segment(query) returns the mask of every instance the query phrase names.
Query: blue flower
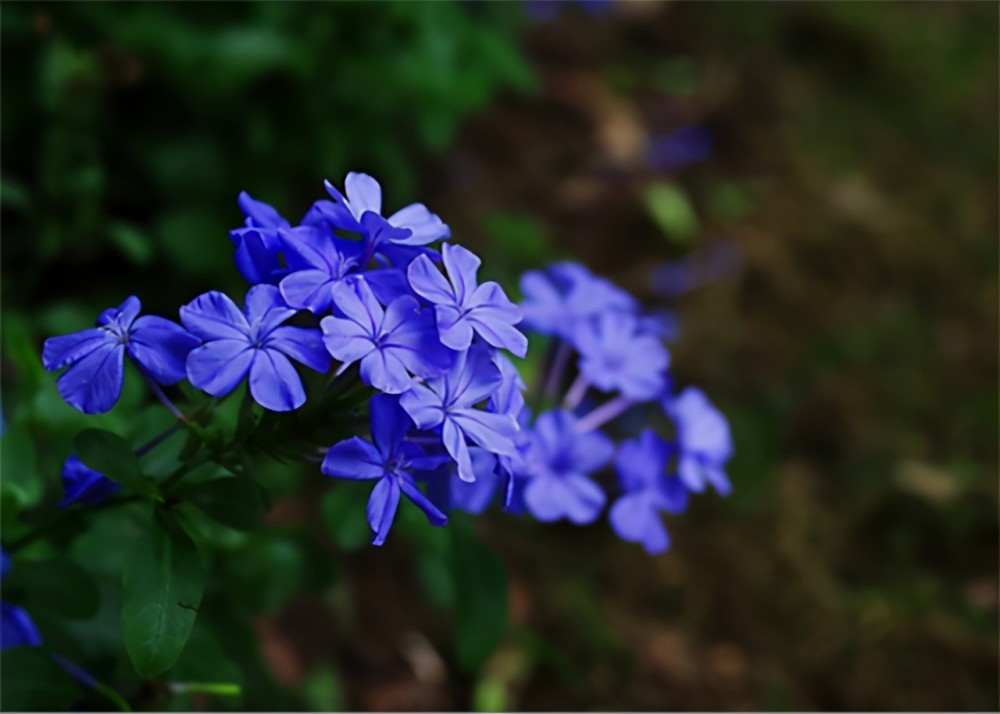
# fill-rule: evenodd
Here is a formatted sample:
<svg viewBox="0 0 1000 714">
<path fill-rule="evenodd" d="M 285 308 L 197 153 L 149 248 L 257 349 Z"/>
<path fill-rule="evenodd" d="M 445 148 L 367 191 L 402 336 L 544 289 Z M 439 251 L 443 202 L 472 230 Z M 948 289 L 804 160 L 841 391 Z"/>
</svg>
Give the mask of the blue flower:
<svg viewBox="0 0 1000 714">
<path fill-rule="evenodd" d="M 328 476 L 356 480 L 377 480 L 368 502 L 367 513 L 368 522 L 375 534 L 373 544 L 382 545 L 387 537 L 398 508 L 401 492 L 423 510 L 432 525 L 444 526 L 448 519 L 419 489 L 411 471 L 422 468 L 424 453 L 417 445 L 404 441 L 413 424 L 400 405 L 398 398 L 385 395 L 374 395 L 370 403 L 371 436 L 375 446 L 358 437 L 339 442 L 328 450 L 321 467 L 322 472 Z"/>
<path fill-rule="evenodd" d="M 524 503 L 531 514 L 540 521 L 555 521 L 565 518 L 577 524 L 590 523 L 597 518 L 606 501 L 604 491 L 587 476 L 605 466 L 614 455 L 614 445 L 608 437 L 596 430 L 580 432 L 571 413 L 564 410 L 552 410 L 539 416 L 531 433 L 531 439 L 524 461 L 525 470 L 521 475 L 528 478 L 523 491 Z"/>
<path fill-rule="evenodd" d="M 270 205 L 254 200 L 245 192 L 241 192 L 238 198 L 238 203 L 246 218 L 244 228 L 230 230 L 230 239 L 236 247 L 235 262 L 240 274 L 249 282 L 254 284 L 274 281 L 281 273 L 279 255 L 283 247 L 281 236 L 282 231 L 290 228 L 290 224 Z"/>
<path fill-rule="evenodd" d="M 295 308 L 305 309 L 315 314 L 329 311 L 332 303 L 332 287 L 357 268 L 361 257 L 361 246 L 356 242 L 338 238 L 315 229 L 308 229 L 308 232 L 298 232 L 292 239 L 292 233 L 285 239 L 285 254 L 290 272 L 281 281 L 279 286 L 282 295 L 288 305 Z"/>
<path fill-rule="evenodd" d="M 579 366 L 580 371 L 594 386 L 603 391 L 617 390 L 628 399 L 642 401 L 659 397 L 667 386 L 666 371 L 669 361 L 668 352 L 658 339 L 640 331 L 638 319 L 633 315 L 605 312 L 596 319 L 580 325 L 575 334 L 576 345 L 581 355 Z"/>
<path fill-rule="evenodd" d="M 423 377 L 434 377 L 450 367 L 453 354 L 439 343 L 431 312 L 420 310 L 417 300 L 407 295 L 394 299 L 384 311 L 364 278 L 355 278 L 338 283 L 332 288 L 334 303 L 345 318 L 329 316 L 322 319 L 323 340 L 329 353 L 342 362 L 341 371 L 360 359 L 360 374 L 365 383 L 387 393 L 393 394 L 406 391 L 412 384 L 411 373 Z"/>
<path fill-rule="evenodd" d="M 427 256 L 418 256 L 409 266 L 407 273 L 412 289 L 434 305 L 442 343 L 456 350 L 465 350 L 471 345 L 474 332 L 494 347 L 506 349 L 523 358 L 527 350 L 527 338 L 513 326 L 522 320 L 521 310 L 507 298 L 501 287 L 496 282 L 487 282 L 477 286 L 476 274 L 481 264 L 480 258 L 461 246 L 444 244 L 442 248 L 443 260 L 450 280 L 446 279 Z"/>
<path fill-rule="evenodd" d="M 68 457 L 65 461 L 61 475 L 65 490 L 65 495 L 57 508 L 63 508 L 75 502 L 91 507 L 99 504 L 120 491 L 122 486 L 87 466 L 74 454 Z"/>
<path fill-rule="evenodd" d="M 659 515 L 660 510 L 678 514 L 687 508 L 688 492 L 677 476 L 667 476 L 667 469 L 671 454 L 671 446 L 653 431 L 646 429 L 636 439 L 623 442 L 619 448 L 615 463 L 619 480 L 624 492 L 610 509 L 609 520 L 614 530 L 623 540 L 641 543 L 651 555 L 665 551 L 669 547 L 670 539 Z"/>
<path fill-rule="evenodd" d="M 49 371 L 70 367 L 56 382 L 60 393 L 66 402 L 87 414 L 103 413 L 111 409 L 120 397 L 124 376 L 124 354 L 128 354 L 146 375 L 159 384 L 166 385 L 175 383 L 184 377 L 185 358 L 201 342 L 172 321 L 156 316 L 138 317 L 141 307 L 139 299 L 131 295 L 121 306 L 103 311 L 97 322 L 97 327 L 68 335 L 49 339 L 44 343 L 42 357 L 44 368 Z"/>
<path fill-rule="evenodd" d="M 516 448 L 513 439 L 519 427 L 511 415 L 486 412 L 475 408 L 476 404 L 489 398 L 501 386 L 502 378 L 499 368 L 492 361 L 488 349 L 479 343 L 465 352 L 460 352 L 452 368 L 443 376 L 415 385 L 401 396 L 400 403 L 421 431 L 441 427 L 441 436 L 444 447 L 457 464 L 459 477 L 470 482 L 476 480 L 466 437 L 493 454 L 516 454 Z"/>
<path fill-rule="evenodd" d="M 24 646 L 41 646 L 41 640 L 39 632 L 27 612 L 21 608 L 2 601 L 0 605 L 0 650 L 11 647 Z M 0 547 L 0 578 L 5 577 L 9 571 L 11 566 L 10 556 Z"/>
<path fill-rule="evenodd" d="M 449 227 L 422 204 L 416 203 L 406 206 L 385 219 L 382 218 L 382 192 L 380 184 L 372 176 L 362 173 L 350 172 L 345 179 L 346 197 L 328 181 L 324 184 L 336 203 L 327 208 L 326 217 L 334 227 L 364 235 L 373 243 L 390 242 L 401 245 L 422 246 L 437 240 L 447 239 L 450 235 Z M 399 229 L 404 232 L 388 230 L 385 226 L 386 222 L 391 229 Z M 375 231 L 383 231 L 384 235 L 376 235 Z"/>
<path fill-rule="evenodd" d="M 524 298 L 521 305 L 524 315 L 524 325 L 528 328 L 544 334 L 553 334 L 572 341 L 578 325 L 591 317 L 608 312 L 635 313 L 638 308 L 636 301 L 627 293 L 605 279 L 593 276 L 584 266 L 569 261 L 552 265 L 546 271 L 528 271 L 521 277 L 520 286 Z"/>
<path fill-rule="evenodd" d="M 678 453 L 678 477 L 690 491 L 702 492 L 707 484 L 711 484 L 720 495 L 728 495 L 731 491 L 731 485 L 724 471 L 724 466 L 734 452 L 728 421 L 710 402 L 700 388 L 688 387 L 678 397 L 665 399 L 663 404 L 665 412 L 674 420 L 676 431 L 676 441 Z"/>
<path fill-rule="evenodd" d="M 652 169 L 664 172 L 670 172 L 688 165 L 705 160 L 711 152 L 712 146 L 712 134 L 706 128 L 694 125 L 682 128 L 668 135 L 655 138 L 650 141 L 647 152 L 647 161 Z"/>
<path fill-rule="evenodd" d="M 203 339 L 206 343 L 189 353 L 187 361 L 187 375 L 193 385 L 217 398 L 229 394 L 249 374 L 249 391 L 256 402 L 273 411 L 290 411 L 305 403 L 306 395 L 301 381 L 289 357 L 319 372 L 325 372 L 329 364 L 329 357 L 325 350 L 318 330 L 281 325 L 298 311 L 285 305 L 277 287 L 270 285 L 257 285 L 247 292 L 245 309 L 242 313 L 229 297 L 217 291 L 205 293 L 180 309 L 181 319 L 189 331 Z"/>
</svg>

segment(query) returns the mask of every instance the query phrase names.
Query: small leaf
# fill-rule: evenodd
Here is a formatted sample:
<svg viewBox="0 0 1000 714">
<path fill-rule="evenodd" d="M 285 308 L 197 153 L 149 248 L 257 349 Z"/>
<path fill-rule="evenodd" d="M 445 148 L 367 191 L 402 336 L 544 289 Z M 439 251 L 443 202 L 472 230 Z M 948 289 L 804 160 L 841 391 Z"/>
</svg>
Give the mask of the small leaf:
<svg viewBox="0 0 1000 714">
<path fill-rule="evenodd" d="M 118 435 L 108 431 L 99 429 L 87 429 L 76 435 L 74 442 L 78 456 L 85 465 L 112 480 L 135 492 L 149 496 L 155 494 L 155 488 L 151 482 L 143 476 L 139 464 L 129 444 Z"/>
<path fill-rule="evenodd" d="M 158 514 L 156 519 L 134 545 L 125 562 L 123 579 L 124 597 L 122 612 L 123 633 L 127 651 L 138 674 L 146 679 L 160 676 L 177 661 L 190 635 L 204 590 L 205 572 L 197 549 L 188 536 L 167 516 Z"/>
<path fill-rule="evenodd" d="M 371 531 L 366 518 L 366 500 L 360 497 L 360 492 L 349 484 L 338 483 L 324 494 L 322 501 L 322 517 L 328 533 L 336 545 L 345 551 L 353 551 L 367 544 L 372 539 Z"/>
<path fill-rule="evenodd" d="M 679 245 L 687 245 L 698 229 L 698 219 L 684 191 L 678 186 L 668 183 L 658 183 L 649 187 L 645 194 L 645 201 L 651 216 L 668 240 Z"/>
<path fill-rule="evenodd" d="M 190 501 L 212 518 L 220 523 L 239 530 L 250 530 L 259 524 L 268 507 L 266 496 L 260 486 L 249 478 L 235 478 L 216 479 L 179 490 L 178 496 Z"/>
<path fill-rule="evenodd" d="M 0 679 L 4 685 L 0 689 L 0 708 L 4 711 L 67 711 L 74 702 L 82 697 L 82 693 L 67 673 L 55 664 L 43 649 L 35 647 L 23 646 L 5 649 L 0 658 Z"/>
<path fill-rule="evenodd" d="M 470 534 L 461 533 L 453 539 L 452 563 L 456 611 L 455 631 L 454 636 L 457 659 L 463 670 L 471 672 L 482 666 L 501 641 L 506 631 L 508 620 L 508 578 L 504 564 L 496 552 Z"/>
</svg>

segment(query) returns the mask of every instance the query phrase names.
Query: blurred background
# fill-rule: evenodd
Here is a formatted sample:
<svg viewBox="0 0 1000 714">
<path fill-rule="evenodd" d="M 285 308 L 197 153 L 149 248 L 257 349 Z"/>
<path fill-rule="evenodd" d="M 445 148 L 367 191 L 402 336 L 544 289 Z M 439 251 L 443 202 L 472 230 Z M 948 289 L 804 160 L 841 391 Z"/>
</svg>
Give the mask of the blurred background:
<svg viewBox="0 0 1000 714">
<path fill-rule="evenodd" d="M 501 646 L 478 672 L 464 673 L 452 663 L 450 592 L 442 592 L 435 546 L 409 514 L 384 549 L 368 548 L 316 505 L 328 484 L 311 469 L 275 471 L 273 526 L 213 574 L 244 595 L 236 602 L 206 600 L 182 668 L 190 678 L 243 681 L 242 709 L 828 709 L 998 709 L 998 288 L 998 8 L 995 4 L 593 2 L 17 4 L 2 11 L 3 443 L 5 503 L 50 504 L 61 495 L 57 474 L 75 431 L 85 425 L 123 430 L 146 397 L 136 388 L 107 416 L 86 420 L 62 403 L 37 358 L 44 337 L 82 329 L 99 310 L 138 293 L 148 311 L 166 315 L 205 289 L 243 294 L 226 231 L 242 222 L 235 197 L 243 189 L 295 220 L 351 169 L 379 177 L 390 208 L 423 200 L 484 258 L 484 271 L 516 294 L 519 272 L 557 258 L 575 257 L 653 304 L 675 309 L 682 328 L 671 348 L 676 379 L 700 385 L 729 418 L 736 444 L 731 498 L 696 498 L 688 514 L 667 520 L 674 548 L 659 558 L 618 540 L 604 522 L 587 528 L 543 525 L 495 512 L 476 525 L 510 570 L 510 626 Z M 112 663 L 117 605 L 106 600 L 96 621 L 72 626 L 80 661 Z M 112 525 L 77 542 L 71 555 L 95 576 L 114 580 L 121 567 Z M 205 702 L 155 699 L 155 706 L 187 709 Z M 33 612 L 49 641 L 61 635 Z"/>
</svg>

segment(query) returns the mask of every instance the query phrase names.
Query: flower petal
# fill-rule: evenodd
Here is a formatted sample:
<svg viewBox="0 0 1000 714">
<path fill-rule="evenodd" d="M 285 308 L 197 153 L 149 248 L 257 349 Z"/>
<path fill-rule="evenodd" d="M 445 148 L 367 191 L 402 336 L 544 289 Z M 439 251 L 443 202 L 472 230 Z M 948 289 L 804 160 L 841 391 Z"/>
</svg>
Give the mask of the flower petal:
<svg viewBox="0 0 1000 714">
<path fill-rule="evenodd" d="M 416 485 L 405 477 L 400 477 L 398 482 L 401 489 L 406 496 L 425 513 L 429 522 L 433 525 L 438 526 L 442 526 L 446 525 L 448 521 L 448 517 L 435 506 L 419 489 Z"/>
<path fill-rule="evenodd" d="M 229 297 L 219 291 L 211 291 L 201 295 L 180 308 L 180 317 L 185 328 L 192 334 L 204 340 L 235 339 L 249 339 L 250 327 L 242 312 Z"/>
<path fill-rule="evenodd" d="M 124 376 L 123 370 L 125 349 L 123 345 L 113 342 L 108 342 L 94 350 L 74 364 L 56 381 L 58 389 L 65 402 L 87 414 L 97 414 L 106 412 L 112 408 L 121 395 Z"/>
<path fill-rule="evenodd" d="M 188 356 L 186 363 L 186 373 L 191 384 L 213 396 L 220 397 L 230 393 L 241 382 L 248 372 L 255 350 L 251 349 L 246 338 L 214 340 L 193 350 Z"/>
<path fill-rule="evenodd" d="M 55 371 L 78 361 L 105 344 L 117 344 L 117 339 L 109 330 L 101 328 L 92 328 L 68 335 L 50 338 L 45 341 L 43 348 L 42 359 L 44 368 L 48 371 Z"/>
<path fill-rule="evenodd" d="M 334 282 L 331 278 L 328 271 L 319 269 L 306 269 L 291 273 L 282 279 L 279 286 L 283 298 L 291 307 L 308 310 L 314 314 L 318 314 L 329 310 L 332 303 L 331 288 Z"/>
<path fill-rule="evenodd" d="M 458 302 L 453 288 L 427 255 L 418 255 L 409 265 L 407 269 L 407 275 L 410 285 L 417 294 L 434 304 L 457 305 Z"/>
<path fill-rule="evenodd" d="M 185 365 L 188 354 L 201 344 L 200 340 L 175 323 L 162 317 L 148 315 L 139 318 L 134 324 L 127 347 L 130 356 L 158 383 L 164 385 L 173 384 L 185 378 Z"/>
<path fill-rule="evenodd" d="M 384 317 L 384 312 L 374 295 L 370 287 L 363 278 L 353 277 L 340 281 L 332 286 L 332 298 L 337 309 L 350 320 L 362 326 L 368 335 L 375 337 L 378 333 Z"/>
<path fill-rule="evenodd" d="M 324 345 L 322 333 L 316 329 L 291 326 L 279 326 L 272 331 L 262 345 L 266 349 L 274 349 L 318 372 L 325 373 L 329 367 L 330 356 Z"/>
<path fill-rule="evenodd" d="M 475 476 L 468 447 L 465 442 L 464 431 L 449 417 L 444 419 L 442 431 L 442 441 L 446 449 L 455 461 L 459 478 L 470 483 L 475 480 Z"/>
<path fill-rule="evenodd" d="M 345 180 L 345 189 L 352 214 L 359 220 L 366 211 L 371 211 L 377 214 L 381 214 L 382 194 L 380 184 L 371 175 L 355 172 L 349 172 Z"/>
<path fill-rule="evenodd" d="M 412 426 L 412 421 L 404 409 L 400 406 L 398 397 L 382 394 L 372 396 L 369 405 L 371 432 L 373 440 L 380 453 L 387 459 L 391 458 L 395 455 L 408 432 Z"/>
<path fill-rule="evenodd" d="M 619 537 L 626 541 L 642 543 L 649 554 L 657 554 L 668 550 L 670 540 L 661 518 L 651 501 L 644 492 L 622 496 L 616 501 L 609 513 L 609 522 Z"/>
<path fill-rule="evenodd" d="M 449 243 L 442 245 L 442 256 L 450 281 L 453 286 L 457 303 L 464 306 L 471 297 L 477 285 L 476 275 L 482 261 L 474 254 L 462 246 Z"/>
<path fill-rule="evenodd" d="M 370 526 L 375 533 L 372 543 L 376 545 L 382 545 L 386 539 L 395 517 L 400 498 L 400 487 L 395 477 L 385 477 L 377 482 L 369 498 L 367 509 L 367 519 Z"/>
<path fill-rule="evenodd" d="M 440 396 L 423 384 L 415 383 L 410 390 L 400 395 L 400 404 L 413 420 L 418 428 L 424 430 L 432 428 L 442 423 L 444 414 Z"/>
<path fill-rule="evenodd" d="M 438 216 L 430 212 L 424 204 L 413 203 L 397 211 L 388 218 L 389 223 L 395 226 L 408 229 L 412 232 L 410 238 L 397 242 L 408 245 L 425 245 L 439 239 L 445 239 L 450 237 L 450 229 L 441 220 Z"/>
<path fill-rule="evenodd" d="M 250 364 L 249 379 L 249 388 L 254 400 L 267 409 L 278 412 L 295 410 L 306 401 L 306 395 L 300 378 L 292 364 L 285 355 L 274 349 L 257 349 Z"/>
<path fill-rule="evenodd" d="M 325 475 L 333 477 L 356 480 L 365 480 L 379 478 L 385 474 L 385 467 L 381 455 L 370 443 L 358 437 L 353 437 L 333 445 L 327 452 L 321 465 L 321 470 Z"/>
</svg>

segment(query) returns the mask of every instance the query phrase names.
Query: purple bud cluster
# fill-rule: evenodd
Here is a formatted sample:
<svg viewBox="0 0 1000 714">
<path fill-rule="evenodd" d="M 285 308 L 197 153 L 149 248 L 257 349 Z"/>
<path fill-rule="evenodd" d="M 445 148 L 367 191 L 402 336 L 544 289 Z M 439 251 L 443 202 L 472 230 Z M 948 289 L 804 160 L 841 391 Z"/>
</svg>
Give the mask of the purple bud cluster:
<svg viewBox="0 0 1000 714">
<path fill-rule="evenodd" d="M 726 422 L 697 389 L 672 394 L 664 339 L 672 329 L 668 321 L 643 314 L 635 298 L 576 264 L 566 263 L 522 276 L 523 305 L 514 304 L 496 282 L 479 282 L 480 258 L 450 241 L 450 228 L 422 204 L 412 204 L 384 217 L 381 185 L 367 174 L 349 173 L 342 192 L 327 181 L 328 197 L 314 202 L 297 226 L 244 192 L 238 199 L 245 225 L 230 231 L 238 271 L 251 285 L 241 305 L 219 291 L 205 292 L 179 309 L 180 324 L 159 317 L 141 316 L 137 297 L 102 313 L 95 328 L 45 341 L 43 363 L 47 370 L 65 369 L 57 384 L 66 402 L 88 414 L 107 412 L 121 396 L 126 354 L 152 388 L 169 405 L 160 388 L 184 380 L 215 398 L 224 398 L 245 382 L 250 397 L 268 412 L 297 410 L 310 399 L 299 369 L 329 374 L 331 380 L 359 380 L 371 390 L 368 433 L 323 446 L 322 473 L 333 478 L 374 481 L 366 511 L 376 545 L 385 542 L 403 495 L 421 509 L 433 525 L 444 525 L 452 508 L 482 513 L 500 492 L 505 508 L 548 522 L 565 518 L 580 525 L 598 519 L 609 497 L 593 476 L 614 462 L 619 482 L 609 518 L 618 535 L 658 553 L 669 544 L 658 513 L 684 510 L 688 494 L 710 485 L 723 494 L 730 488 L 722 467 L 732 451 Z M 537 394 L 555 399 L 575 355 L 575 378 L 558 407 L 533 416 L 522 394 L 526 387 L 511 356 L 525 358 L 529 343 L 520 326 L 555 337 L 558 348 Z M 656 403 L 674 426 L 669 440 L 649 429 L 617 446 L 599 428 L 643 403 Z M 116 493 L 117 486 L 71 457 L 64 471 L 68 502 L 94 505 Z"/>
</svg>

